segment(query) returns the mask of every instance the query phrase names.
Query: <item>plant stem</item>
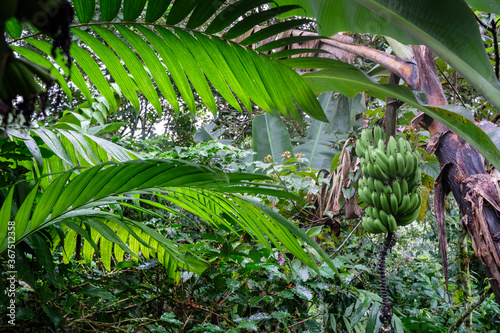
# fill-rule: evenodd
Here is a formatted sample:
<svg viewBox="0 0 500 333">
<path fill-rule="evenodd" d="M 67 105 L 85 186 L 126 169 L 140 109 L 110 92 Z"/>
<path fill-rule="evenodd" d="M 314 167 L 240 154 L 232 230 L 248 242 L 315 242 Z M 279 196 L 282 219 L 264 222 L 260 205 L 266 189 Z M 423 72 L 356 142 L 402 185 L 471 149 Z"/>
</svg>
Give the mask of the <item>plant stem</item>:
<svg viewBox="0 0 500 333">
<path fill-rule="evenodd" d="M 391 323 L 393 312 L 393 304 L 388 300 L 387 289 L 387 283 L 385 274 L 386 268 L 386 259 L 388 251 L 394 246 L 395 242 L 395 236 L 394 232 L 389 232 L 386 237 L 381 249 L 379 256 L 379 262 L 378 271 L 380 279 L 380 290 L 382 298 L 382 305 L 380 311 L 379 319 L 383 325 L 379 330 L 379 333 L 395 333 L 394 329 Z"/>
<path fill-rule="evenodd" d="M 385 123 L 385 127 L 386 141 L 387 142 L 390 136 L 395 136 L 396 131 L 397 117 L 397 111 L 401 104 L 398 100 L 393 98 L 387 97 L 386 100 Z M 391 72 L 389 79 L 389 84 L 398 84 L 400 80 L 399 76 Z"/>
<path fill-rule="evenodd" d="M 457 331 L 458 329 L 462 324 L 470 315 L 473 311 L 475 309 L 480 306 L 485 299 L 492 293 L 491 289 L 489 289 L 482 294 L 477 301 L 469 305 L 469 307 L 465 309 L 465 310 L 459 317 L 455 323 L 449 328 L 448 333 L 451 333 Z"/>
</svg>

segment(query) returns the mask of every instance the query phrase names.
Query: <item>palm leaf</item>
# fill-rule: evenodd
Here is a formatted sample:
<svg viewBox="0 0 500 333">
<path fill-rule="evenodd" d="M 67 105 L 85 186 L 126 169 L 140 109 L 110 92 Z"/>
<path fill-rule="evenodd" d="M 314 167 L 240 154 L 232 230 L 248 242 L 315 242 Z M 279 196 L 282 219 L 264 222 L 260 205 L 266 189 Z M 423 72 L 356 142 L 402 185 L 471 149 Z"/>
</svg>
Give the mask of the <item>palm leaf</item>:
<svg viewBox="0 0 500 333">
<path fill-rule="evenodd" d="M 188 269 L 188 263 L 179 259 L 172 248 L 173 244 L 140 223 L 124 219 L 96 208 L 131 199 L 127 194 L 152 192 L 164 199 L 200 217 L 216 226 L 225 225 L 230 228 L 233 223 L 238 223 L 254 237 L 268 246 L 269 240 L 277 247 L 285 246 L 293 255 L 312 267 L 316 267 L 288 228 L 268 213 L 263 214 L 262 209 L 245 199 L 231 192 L 245 192 L 245 188 L 251 188 L 250 193 L 270 194 L 280 196 L 275 186 L 264 184 L 259 191 L 259 183 L 255 182 L 265 177 L 257 175 L 241 174 L 229 176 L 222 172 L 180 161 L 142 160 L 134 160 L 118 164 L 108 163 L 90 168 L 75 176 L 71 172 L 67 172 L 58 177 L 40 194 L 36 185 L 19 208 L 14 218 L 16 226 L 16 242 L 20 242 L 41 230 L 57 223 L 67 223 L 77 218 L 82 219 L 88 224 L 87 238 L 96 241 L 92 235 L 88 236 L 89 230 L 94 230 L 107 240 L 101 244 L 101 256 L 105 257 L 105 266 L 110 268 L 110 256 L 113 246 L 119 246 L 123 251 L 137 254 L 137 244 L 133 245 L 135 250 L 131 250 L 117 234 L 118 227 L 123 228 L 144 246 L 152 245 L 155 255 L 172 266 L 171 259 Z M 0 209 L 0 215 L 4 217 L 9 216 L 14 209 L 10 194 Z M 10 219 L 2 220 L 0 254 L 7 249 L 7 230 L 3 227 Z M 70 238 L 64 245 L 69 256 L 74 251 L 73 242 Z M 315 249 L 325 260 L 329 257 L 316 245 Z M 299 239 L 309 244 L 313 242 L 303 235 L 298 233 Z M 74 232 L 83 232 L 73 227 Z M 70 237 L 75 237 L 75 233 L 71 232 Z M 112 222 L 102 222 L 102 218 Z M 284 192 L 286 197 L 290 197 L 289 193 Z M 87 247 L 86 255 L 91 251 Z"/>
<path fill-rule="evenodd" d="M 36 163 L 36 169 L 32 162 L 26 161 L 19 161 L 19 164 L 34 172 L 33 177 L 41 177 L 45 174 L 57 174 L 65 172 L 76 167 L 90 167 L 110 161 L 120 162 L 139 158 L 138 154 L 128 150 L 118 145 L 101 138 L 92 135 L 70 130 L 41 128 L 39 129 L 34 129 L 29 133 L 22 132 L 8 127 L 5 131 L 7 135 L 15 137 L 24 140 L 31 152 Z M 48 158 L 43 158 L 37 145 L 33 137 L 39 137 L 44 143 L 43 147 L 49 150 L 55 155 Z M 53 177 L 47 177 L 42 180 L 42 188 L 46 188 Z"/>
<path fill-rule="evenodd" d="M 299 8 L 295 5 L 263 9 L 259 7 L 270 2 L 262 0 L 247 0 L 238 2 L 185 0 L 167 1 L 125 1 L 123 9 L 126 22 L 135 21 L 128 28 L 121 24 L 112 26 L 103 22 L 119 22 L 121 1 L 115 0 L 100 1 L 102 22 L 92 20 L 96 5 L 95 1 L 74 1 L 76 12 L 82 26 L 74 25 L 71 31 L 80 39 L 77 44 L 73 43 L 70 50 L 77 68 L 71 70 L 79 73 L 68 77 L 79 87 L 90 102 L 89 95 L 80 74 L 84 73 L 111 105 L 111 110 L 116 110 L 117 104 L 102 69 L 106 68 L 126 99 L 138 110 L 139 106 L 137 92 L 142 93 L 159 113 L 162 109 L 159 96 L 153 87 L 153 80 L 175 111 L 179 111 L 177 99 L 170 78 L 191 111 L 196 109 L 193 92 L 197 93 L 208 108 L 215 112 L 216 104 L 211 87 L 215 88 L 230 105 L 241 111 L 241 105 L 252 112 L 252 102 L 267 111 L 298 117 L 297 106 L 315 118 L 326 120 L 313 92 L 297 73 L 268 56 L 244 48 L 229 40 L 243 35 L 260 23 Z M 244 44 L 255 43 L 309 21 L 304 19 L 291 23 L 274 26 L 246 40 Z M 166 24 L 148 24 L 160 19 L 165 13 Z M 146 7 L 145 22 L 139 13 Z M 45 46 L 42 51 L 47 58 L 51 56 Z M 92 22 L 91 30 L 84 24 Z M 90 48 L 91 56 L 85 50 Z M 59 63 L 62 59 L 54 59 Z"/>
</svg>

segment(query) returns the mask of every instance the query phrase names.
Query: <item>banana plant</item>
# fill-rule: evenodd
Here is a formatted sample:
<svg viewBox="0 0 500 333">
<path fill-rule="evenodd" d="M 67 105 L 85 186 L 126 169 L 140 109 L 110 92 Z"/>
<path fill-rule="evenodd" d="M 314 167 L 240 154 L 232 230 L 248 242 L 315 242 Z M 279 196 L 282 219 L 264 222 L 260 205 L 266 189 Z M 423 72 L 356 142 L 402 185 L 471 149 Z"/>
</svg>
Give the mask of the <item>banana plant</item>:
<svg viewBox="0 0 500 333">
<path fill-rule="evenodd" d="M 317 18 L 319 33 L 328 36 L 343 31 L 379 34 L 391 37 L 405 44 L 424 44 L 453 67 L 498 110 L 500 110 L 500 84 L 493 71 L 485 50 L 474 15 L 465 1 L 422 1 L 409 5 L 407 1 L 363 0 L 350 1 L 346 0 L 333 1 L 323 0 L 277 0 L 278 5 L 299 5 L 303 8 L 302 15 Z M 281 62 L 295 68 L 324 68 L 325 70 L 303 75 L 317 94 L 327 91 L 337 91 L 351 97 L 360 92 L 367 92 L 376 97 L 394 97 L 414 106 L 445 125 L 469 143 L 498 169 L 500 165 L 500 147 L 496 146 L 488 135 L 471 121 L 448 107 L 438 107 L 426 105 L 412 94 L 409 89 L 376 83 L 355 67 L 332 60 L 326 61 L 319 58 L 301 58 L 297 59 L 287 59 Z M 489 1 L 468 1 L 471 6 L 494 12 L 498 8 Z M 299 15 L 297 9 L 285 15 Z"/>
</svg>

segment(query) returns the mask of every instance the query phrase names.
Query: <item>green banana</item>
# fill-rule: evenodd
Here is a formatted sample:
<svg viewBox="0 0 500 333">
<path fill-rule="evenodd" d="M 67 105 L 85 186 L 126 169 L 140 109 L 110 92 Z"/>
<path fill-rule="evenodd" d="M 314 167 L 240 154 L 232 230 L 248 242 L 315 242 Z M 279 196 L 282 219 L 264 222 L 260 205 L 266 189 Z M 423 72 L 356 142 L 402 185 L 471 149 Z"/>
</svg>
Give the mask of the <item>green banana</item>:
<svg viewBox="0 0 500 333">
<path fill-rule="evenodd" d="M 402 179 L 400 183 L 401 187 L 401 193 L 404 194 L 408 194 L 409 189 L 407 180 L 406 179 Z"/>
<path fill-rule="evenodd" d="M 373 154 L 375 158 L 376 163 L 379 164 L 383 171 L 387 172 L 386 173 L 390 172 L 389 169 L 389 159 L 385 153 L 380 148 L 376 148 L 373 152 Z"/>
<path fill-rule="evenodd" d="M 382 233 L 388 233 L 388 230 L 382 223 L 379 219 L 375 219 L 373 223 L 378 229 L 382 230 Z"/>
<path fill-rule="evenodd" d="M 385 143 L 383 139 L 379 139 L 381 140 L 378 140 L 376 147 L 379 149 L 385 154 L 386 147 Z"/>
<path fill-rule="evenodd" d="M 393 194 L 392 193 L 389 197 L 389 200 L 392 214 L 396 215 L 398 214 L 398 210 L 399 206 L 397 197 Z"/>
<path fill-rule="evenodd" d="M 422 199 L 419 193 L 413 192 L 410 196 L 410 202 L 408 206 L 408 212 L 412 212 L 416 210 L 420 210 Z"/>
<path fill-rule="evenodd" d="M 365 216 L 362 219 L 362 225 L 367 232 L 375 234 L 380 233 L 382 232 L 378 230 L 378 229 L 374 227 L 373 221 L 374 220 Z"/>
<path fill-rule="evenodd" d="M 372 177 L 366 177 L 365 182 L 368 186 L 371 191 L 375 191 L 376 189 L 374 182 L 376 180 Z M 365 178 L 364 176 L 363 178 Z"/>
<path fill-rule="evenodd" d="M 405 155 L 405 166 L 404 177 L 408 177 L 414 174 L 415 170 L 416 170 L 415 157 L 411 152 L 406 152 Z"/>
<path fill-rule="evenodd" d="M 370 212 L 372 217 L 374 218 L 372 219 L 381 219 L 380 211 L 381 213 L 381 211 L 374 207 L 370 207 L 372 208 Z"/>
<path fill-rule="evenodd" d="M 388 228 L 391 232 L 395 232 L 397 228 L 397 222 L 395 218 L 391 213 L 389 216 L 388 214 Z"/>
<path fill-rule="evenodd" d="M 408 209 L 410 202 L 410 195 L 408 194 L 403 194 L 401 202 L 398 209 L 399 213 L 399 214 L 404 215 L 408 213 Z"/>
<path fill-rule="evenodd" d="M 361 164 L 361 173 L 362 171 L 363 176 L 369 176 L 368 173 L 366 162 L 365 164 Z"/>
<path fill-rule="evenodd" d="M 366 153 L 366 148 L 360 139 L 356 141 L 355 149 L 356 155 L 359 157 L 364 156 Z"/>
<path fill-rule="evenodd" d="M 398 140 L 398 151 L 402 154 L 406 152 L 407 151 L 405 142 L 407 141 L 401 137 L 399 137 Z"/>
<path fill-rule="evenodd" d="M 367 148 L 371 146 L 372 145 L 373 137 L 368 129 L 364 129 L 361 133 L 361 139 L 363 143 Z"/>
<path fill-rule="evenodd" d="M 380 207 L 388 214 L 392 213 L 391 212 L 391 209 L 387 195 L 384 193 L 383 193 L 378 196 L 380 204 L 379 203 L 378 207 Z M 377 207 L 377 205 L 375 206 Z"/>
<path fill-rule="evenodd" d="M 383 183 L 380 179 L 374 179 L 374 182 L 376 191 L 381 193 L 384 192 L 385 188 L 384 184 Z"/>
<path fill-rule="evenodd" d="M 418 210 L 417 210 L 412 213 L 402 216 L 398 216 L 398 218 L 396 219 L 398 226 L 405 226 L 415 221 L 418 216 L 419 212 Z"/>
<path fill-rule="evenodd" d="M 375 147 L 381 139 L 382 140 L 385 142 L 385 134 L 383 130 L 380 126 L 375 126 L 373 129 L 373 140 L 374 138 L 373 144 Z"/>
<path fill-rule="evenodd" d="M 368 205 L 373 205 L 373 203 L 371 194 L 372 192 L 367 188 L 369 187 L 364 187 L 362 188 L 358 188 L 358 194 L 359 196 L 362 200 L 364 202 Z"/>
<path fill-rule="evenodd" d="M 394 155 L 398 150 L 396 141 L 394 137 L 395 136 L 390 136 L 387 145 L 387 156 Z"/>
<path fill-rule="evenodd" d="M 405 143 L 406 151 L 412 151 L 412 148 L 410 142 L 407 140 L 405 140 Z"/>
<path fill-rule="evenodd" d="M 374 168 L 376 165 L 370 162 L 366 164 L 366 167 L 367 175 L 371 177 L 376 177 L 376 175 L 374 169 Z"/>
<path fill-rule="evenodd" d="M 402 154 L 398 152 L 396 155 L 397 169 L 397 176 L 400 177 L 404 177 L 405 175 L 406 165 L 405 167 L 405 162 L 404 158 Z"/>
<path fill-rule="evenodd" d="M 388 185 L 384 187 L 384 191 L 383 192 L 387 195 L 389 195 L 393 193 L 393 190 L 391 186 Z"/>
<path fill-rule="evenodd" d="M 383 171 L 380 165 L 376 164 L 373 165 L 373 170 L 375 173 L 376 178 L 383 180 L 381 181 L 385 181 L 389 180 L 389 175 Z"/>
<path fill-rule="evenodd" d="M 358 188 L 362 188 L 368 185 L 366 183 L 364 178 L 365 177 L 358 179 Z"/>
<path fill-rule="evenodd" d="M 391 183 L 392 190 L 398 201 L 398 204 L 400 204 L 402 199 L 402 194 L 400 182 L 398 179 L 394 179 L 396 180 L 393 180 L 392 185 Z"/>
<path fill-rule="evenodd" d="M 394 155 L 390 155 L 388 158 L 389 170 L 390 174 L 393 175 L 397 175 L 397 165 L 396 158 Z"/>
<path fill-rule="evenodd" d="M 372 192 L 371 197 L 373 203 L 372 206 L 376 207 L 380 207 L 380 194 L 376 192 Z"/>
<path fill-rule="evenodd" d="M 382 224 L 388 228 L 389 228 L 388 219 L 388 215 L 384 210 L 380 210 L 379 213 L 379 218 L 378 218 L 382 223 Z"/>
</svg>

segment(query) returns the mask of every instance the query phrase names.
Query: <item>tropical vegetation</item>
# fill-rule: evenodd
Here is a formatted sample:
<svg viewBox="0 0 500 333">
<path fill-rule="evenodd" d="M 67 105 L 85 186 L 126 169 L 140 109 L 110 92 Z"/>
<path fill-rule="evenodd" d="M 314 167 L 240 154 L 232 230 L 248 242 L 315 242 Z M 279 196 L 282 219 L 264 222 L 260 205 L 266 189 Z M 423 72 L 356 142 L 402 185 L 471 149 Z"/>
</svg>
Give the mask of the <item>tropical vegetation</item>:
<svg viewBox="0 0 500 333">
<path fill-rule="evenodd" d="M 500 196 L 497 177 L 500 166 L 500 137 L 498 129 L 500 102 L 498 26 L 500 6 L 486 0 L 455 1 L 315 0 L 238 1 L 160 0 L 15 0 L 2 2 L 0 50 L 0 255 L 1 274 L 0 331 L 84 332 L 89 331 L 215 332 L 377 332 L 382 325 L 378 316 L 382 303 L 376 266 L 384 237 L 366 233 L 360 224 L 364 206 L 357 193 L 361 172 L 354 148 L 362 130 L 379 124 L 411 141 L 422 161 L 422 202 L 416 222 L 397 231 L 397 242 L 387 257 L 388 295 L 395 307 L 391 322 L 396 332 L 495 332 L 500 323 L 499 253 L 495 232 L 500 230 L 499 214 Z M 435 102 L 426 85 L 418 50 L 408 44 L 424 45 L 435 54 L 438 84 L 450 106 Z M 448 128 L 465 147 L 484 158 L 473 172 L 461 163 L 460 146 L 454 160 L 443 162 Z M 351 41 L 334 44 L 339 50 L 364 57 L 348 64 L 334 51 L 317 47 L 338 32 Z M 473 178 L 457 179 L 451 170 L 458 168 Z M 437 121 L 447 132 L 433 133 Z M 477 190 L 477 184 L 486 184 L 483 191 Z M 467 196 L 455 188 L 468 189 Z"/>
</svg>

